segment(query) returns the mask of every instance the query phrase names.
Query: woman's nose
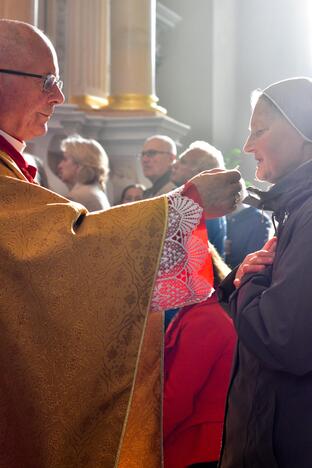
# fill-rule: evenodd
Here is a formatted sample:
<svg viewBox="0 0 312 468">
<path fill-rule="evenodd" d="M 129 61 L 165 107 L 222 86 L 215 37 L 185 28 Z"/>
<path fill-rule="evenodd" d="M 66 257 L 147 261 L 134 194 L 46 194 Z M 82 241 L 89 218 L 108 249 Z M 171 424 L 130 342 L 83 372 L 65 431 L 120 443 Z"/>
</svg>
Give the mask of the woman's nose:
<svg viewBox="0 0 312 468">
<path fill-rule="evenodd" d="M 243 151 L 246 153 L 252 153 L 253 151 L 253 146 L 251 136 L 249 135 L 243 147 Z"/>
</svg>

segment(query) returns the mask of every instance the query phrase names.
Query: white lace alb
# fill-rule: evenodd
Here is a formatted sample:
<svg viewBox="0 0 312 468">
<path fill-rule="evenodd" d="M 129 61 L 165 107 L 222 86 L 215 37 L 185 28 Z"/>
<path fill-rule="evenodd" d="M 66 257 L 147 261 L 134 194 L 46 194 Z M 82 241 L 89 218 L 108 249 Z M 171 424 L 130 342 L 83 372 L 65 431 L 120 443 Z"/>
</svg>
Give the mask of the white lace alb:
<svg viewBox="0 0 312 468">
<path fill-rule="evenodd" d="M 208 254 L 208 246 L 197 237 L 192 235 L 197 226 L 199 225 L 203 210 L 196 202 L 182 194 L 182 189 L 178 189 L 168 194 L 168 223 L 164 246 L 153 294 L 151 306 L 151 310 L 163 310 L 203 301 L 213 292 L 213 288 L 209 282 L 198 275 L 198 271 L 203 265 Z"/>
</svg>

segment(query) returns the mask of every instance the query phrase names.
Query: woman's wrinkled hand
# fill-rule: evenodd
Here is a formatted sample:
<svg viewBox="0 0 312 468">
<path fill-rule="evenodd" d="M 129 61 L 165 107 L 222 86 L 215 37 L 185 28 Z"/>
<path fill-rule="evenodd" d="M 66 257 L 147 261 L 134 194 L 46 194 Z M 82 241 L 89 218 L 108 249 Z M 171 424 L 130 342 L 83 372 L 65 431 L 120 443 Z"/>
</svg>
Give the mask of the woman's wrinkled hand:
<svg viewBox="0 0 312 468">
<path fill-rule="evenodd" d="M 237 289 L 241 284 L 242 278 L 248 273 L 256 273 L 264 270 L 267 266 L 272 264 L 275 256 L 276 247 L 278 238 L 274 237 L 267 241 L 261 250 L 257 251 L 246 256 L 244 260 L 241 264 L 238 269 L 233 283 Z"/>
</svg>

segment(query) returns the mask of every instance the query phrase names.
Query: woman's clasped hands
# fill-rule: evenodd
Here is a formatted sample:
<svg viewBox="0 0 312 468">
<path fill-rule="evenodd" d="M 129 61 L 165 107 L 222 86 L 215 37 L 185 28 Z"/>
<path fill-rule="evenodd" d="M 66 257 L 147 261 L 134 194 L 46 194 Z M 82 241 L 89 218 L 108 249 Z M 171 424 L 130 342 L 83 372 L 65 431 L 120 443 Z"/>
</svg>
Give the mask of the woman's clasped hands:
<svg viewBox="0 0 312 468">
<path fill-rule="evenodd" d="M 256 273 L 261 271 L 269 265 L 273 264 L 277 243 L 277 239 L 278 238 L 274 237 L 267 241 L 261 250 L 257 251 L 246 256 L 244 260 L 240 265 L 237 271 L 234 281 L 234 285 L 237 289 L 241 284 L 242 278 L 248 273 Z"/>
</svg>

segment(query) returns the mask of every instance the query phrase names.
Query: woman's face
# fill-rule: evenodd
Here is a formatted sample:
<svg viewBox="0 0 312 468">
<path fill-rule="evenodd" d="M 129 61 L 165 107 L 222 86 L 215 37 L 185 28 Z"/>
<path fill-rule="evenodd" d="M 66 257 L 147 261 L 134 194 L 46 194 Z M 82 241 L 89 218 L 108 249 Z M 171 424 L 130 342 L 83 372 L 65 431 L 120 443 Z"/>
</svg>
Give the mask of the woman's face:
<svg viewBox="0 0 312 468">
<path fill-rule="evenodd" d="M 280 179 L 304 162 L 305 162 L 304 147 L 305 142 L 303 138 L 287 120 L 277 111 L 273 110 L 270 104 L 264 99 L 260 97 L 253 112 L 250 123 L 250 134 L 244 146 L 244 152 L 249 153 L 253 153 L 257 163 L 256 174 L 256 179 L 275 183 Z"/>
<path fill-rule="evenodd" d="M 138 201 L 143 199 L 143 190 L 139 187 L 130 187 L 125 193 L 123 198 L 122 203 L 126 203 Z"/>
<path fill-rule="evenodd" d="M 63 158 L 58 165 L 57 169 L 58 173 L 59 176 L 62 181 L 67 184 L 74 185 L 77 181 L 78 174 L 80 169 L 80 165 L 73 160 L 75 159 L 65 153 L 63 154 Z"/>
</svg>

